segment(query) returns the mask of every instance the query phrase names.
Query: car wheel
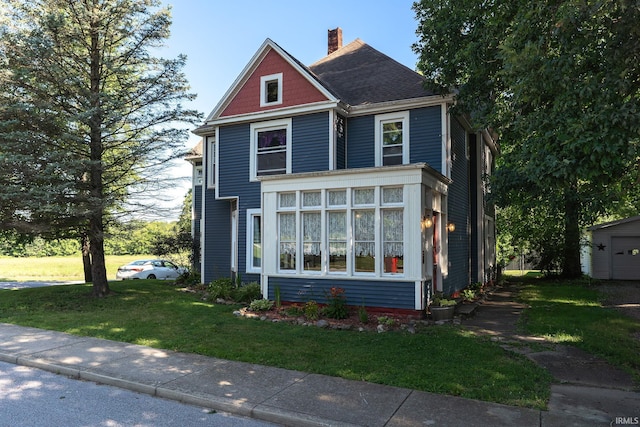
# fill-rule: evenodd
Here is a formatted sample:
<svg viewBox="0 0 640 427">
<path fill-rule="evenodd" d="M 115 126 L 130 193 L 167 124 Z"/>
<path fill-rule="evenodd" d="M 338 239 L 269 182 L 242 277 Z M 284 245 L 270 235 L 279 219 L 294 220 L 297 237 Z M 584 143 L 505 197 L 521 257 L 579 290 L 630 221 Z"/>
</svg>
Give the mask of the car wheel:
<svg viewBox="0 0 640 427">
<path fill-rule="evenodd" d="M 147 279 L 156 279 L 156 276 L 153 274 L 151 274 L 147 276 Z"/>
</svg>

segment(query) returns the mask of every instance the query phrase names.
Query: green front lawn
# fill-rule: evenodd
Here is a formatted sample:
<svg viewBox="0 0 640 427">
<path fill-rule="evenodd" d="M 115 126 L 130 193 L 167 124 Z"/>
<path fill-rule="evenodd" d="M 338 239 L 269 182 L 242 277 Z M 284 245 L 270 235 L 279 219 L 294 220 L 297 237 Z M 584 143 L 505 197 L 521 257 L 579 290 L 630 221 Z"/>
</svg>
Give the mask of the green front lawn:
<svg viewBox="0 0 640 427">
<path fill-rule="evenodd" d="M 174 350 L 352 379 L 534 408 L 544 408 L 549 396 L 550 375 L 527 359 L 504 350 L 490 340 L 474 336 L 462 328 L 453 326 L 434 326 L 418 329 L 418 333 L 396 332 L 379 333 L 335 330 L 268 322 L 233 316 L 232 311 L 240 306 L 215 305 L 201 301 L 195 294 L 184 292 L 166 282 L 142 280 L 110 283 L 113 295 L 104 299 L 90 298 L 90 286 L 76 285 L 9 291 L 0 291 L 0 322 L 11 323 Z"/>
<path fill-rule="evenodd" d="M 636 380 L 640 382 L 640 341 L 634 335 L 640 334 L 640 321 L 628 317 L 611 308 L 604 308 L 601 301 L 602 296 L 598 289 L 598 285 L 580 282 L 562 282 L 538 280 L 521 281 L 520 299 L 530 306 L 521 319 L 522 325 L 529 334 L 543 337 L 550 342 L 569 344 L 601 357 L 633 374 Z M 521 280 L 513 277 L 514 281 Z"/>
</svg>

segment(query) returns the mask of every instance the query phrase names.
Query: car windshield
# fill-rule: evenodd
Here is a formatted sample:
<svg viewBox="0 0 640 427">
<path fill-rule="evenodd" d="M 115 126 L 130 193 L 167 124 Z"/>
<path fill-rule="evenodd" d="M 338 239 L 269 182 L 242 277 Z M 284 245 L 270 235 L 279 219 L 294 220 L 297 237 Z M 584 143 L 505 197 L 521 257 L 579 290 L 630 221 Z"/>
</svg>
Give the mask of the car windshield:
<svg viewBox="0 0 640 427">
<path fill-rule="evenodd" d="M 130 265 L 143 265 L 149 262 L 148 260 L 137 260 L 139 261 L 134 261 L 129 264 Z"/>
</svg>

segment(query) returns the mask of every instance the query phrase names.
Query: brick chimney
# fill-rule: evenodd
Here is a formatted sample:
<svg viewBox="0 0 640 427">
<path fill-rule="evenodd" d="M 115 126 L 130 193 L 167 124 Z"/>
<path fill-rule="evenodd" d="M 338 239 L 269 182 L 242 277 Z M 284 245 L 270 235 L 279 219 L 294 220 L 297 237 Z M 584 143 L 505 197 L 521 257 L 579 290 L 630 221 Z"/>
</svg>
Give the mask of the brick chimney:
<svg viewBox="0 0 640 427">
<path fill-rule="evenodd" d="M 328 30 L 328 55 L 329 55 L 342 47 L 343 42 L 342 35 L 342 30 L 339 26 L 338 28 L 332 30 Z"/>
</svg>

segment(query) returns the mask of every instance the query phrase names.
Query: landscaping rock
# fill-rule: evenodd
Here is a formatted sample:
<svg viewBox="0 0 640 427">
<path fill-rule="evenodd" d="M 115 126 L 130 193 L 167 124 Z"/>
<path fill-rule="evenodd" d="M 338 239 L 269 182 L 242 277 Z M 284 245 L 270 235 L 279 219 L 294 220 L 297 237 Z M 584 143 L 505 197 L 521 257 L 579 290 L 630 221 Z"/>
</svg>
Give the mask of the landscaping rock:
<svg viewBox="0 0 640 427">
<path fill-rule="evenodd" d="M 316 326 L 321 328 L 325 328 L 329 327 L 329 322 L 325 320 L 319 320 L 316 322 Z"/>
</svg>

